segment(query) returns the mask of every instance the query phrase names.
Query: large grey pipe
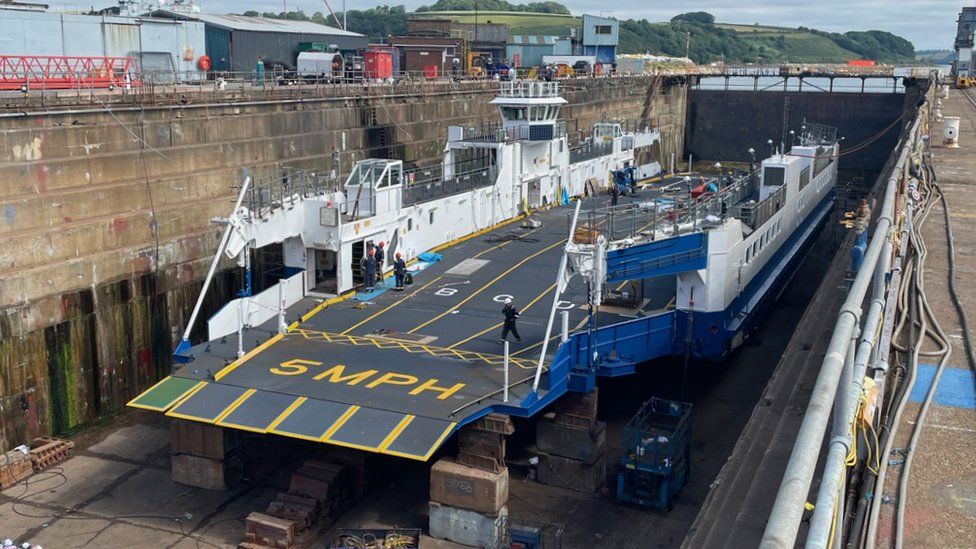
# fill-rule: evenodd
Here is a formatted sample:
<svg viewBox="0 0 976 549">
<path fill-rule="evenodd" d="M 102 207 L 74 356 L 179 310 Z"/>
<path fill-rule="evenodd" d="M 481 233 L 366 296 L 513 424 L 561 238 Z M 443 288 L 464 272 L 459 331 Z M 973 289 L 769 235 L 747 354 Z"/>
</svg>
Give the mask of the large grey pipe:
<svg viewBox="0 0 976 549">
<path fill-rule="evenodd" d="M 874 270 L 893 224 L 894 201 L 898 184 L 898 175 L 894 173 L 887 183 L 881 211 L 862 263 L 840 312 L 805 415 L 760 545 L 764 549 L 793 548 L 824 436 L 847 352 L 861 313 L 861 306 L 874 274 Z M 904 143 L 894 167 L 903 166 L 916 135 L 919 122 L 917 117 Z"/>
<path fill-rule="evenodd" d="M 846 469 L 846 458 L 849 452 L 851 443 L 850 426 L 855 419 L 855 415 L 863 388 L 863 380 L 876 340 L 877 329 L 881 321 L 884 302 L 884 283 L 878 285 L 876 279 L 871 302 L 853 364 L 852 372 L 841 377 L 841 382 L 851 384 L 848 390 L 841 399 L 841 388 L 839 388 L 837 402 L 843 412 L 839 421 L 835 418 L 832 438 L 806 543 L 806 547 L 827 547 L 834 515 L 833 510 L 840 495 L 838 487 Z M 890 262 L 890 241 L 887 237 L 880 259 L 875 268 L 875 272 L 887 272 Z"/>
</svg>

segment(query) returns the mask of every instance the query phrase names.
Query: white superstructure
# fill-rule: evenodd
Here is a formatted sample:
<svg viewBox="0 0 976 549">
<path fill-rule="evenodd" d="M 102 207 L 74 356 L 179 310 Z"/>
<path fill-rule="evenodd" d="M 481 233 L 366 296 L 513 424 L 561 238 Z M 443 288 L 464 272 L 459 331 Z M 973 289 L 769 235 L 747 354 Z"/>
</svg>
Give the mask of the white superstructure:
<svg viewBox="0 0 976 549">
<path fill-rule="evenodd" d="M 442 163 L 425 168 L 405 169 L 401 160 L 369 159 L 357 162 L 341 188 L 322 177 L 303 173 L 294 181 L 284 178 L 253 184 L 241 209 L 229 220 L 233 227 L 224 253 L 229 257 L 242 257 L 244 250 L 281 243 L 283 265 L 288 272 L 303 273 L 304 294 L 334 295 L 344 293 L 362 282 L 358 265 L 368 243 L 387 243 L 387 270 L 394 252 L 399 252 L 408 260 L 437 246 L 506 221 L 531 210 L 561 203 L 571 196 L 602 191 L 608 185 L 610 172 L 635 163 L 635 150 L 648 150 L 661 135 L 654 128 L 626 131 L 617 123 L 596 123 L 589 137 L 571 140 L 558 114 L 565 101 L 559 94 L 558 82 L 503 82 L 499 96 L 491 102 L 498 106 L 501 122 L 477 128 L 450 126 Z M 655 175 L 661 169 L 656 161 L 640 166 L 640 173 Z M 236 326 L 231 307 L 227 307 L 227 327 Z M 227 329 L 217 329 L 211 319 L 211 335 Z M 258 317 L 269 316 L 273 311 L 257 312 Z"/>
</svg>

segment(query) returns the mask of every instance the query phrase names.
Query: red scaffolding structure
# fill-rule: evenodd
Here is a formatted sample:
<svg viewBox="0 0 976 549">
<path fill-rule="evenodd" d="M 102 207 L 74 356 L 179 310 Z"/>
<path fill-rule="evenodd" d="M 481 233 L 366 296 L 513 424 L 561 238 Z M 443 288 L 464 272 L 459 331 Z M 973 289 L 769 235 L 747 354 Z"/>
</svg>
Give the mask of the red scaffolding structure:
<svg viewBox="0 0 976 549">
<path fill-rule="evenodd" d="M 0 90 L 19 90 L 26 85 L 30 89 L 66 89 L 105 88 L 128 85 L 133 86 L 140 85 L 133 71 L 135 61 L 130 57 L 33 56 L 0 55 Z"/>
</svg>

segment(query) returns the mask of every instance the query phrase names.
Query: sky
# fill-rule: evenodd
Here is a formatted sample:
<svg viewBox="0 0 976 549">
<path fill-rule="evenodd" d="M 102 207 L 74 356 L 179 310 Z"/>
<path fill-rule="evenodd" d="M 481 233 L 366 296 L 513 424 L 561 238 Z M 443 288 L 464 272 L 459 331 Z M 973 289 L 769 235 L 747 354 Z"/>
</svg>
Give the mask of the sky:
<svg viewBox="0 0 976 549">
<path fill-rule="evenodd" d="M 719 22 L 774 25 L 792 27 L 802 26 L 837 32 L 878 29 L 895 33 L 911 41 L 917 49 L 951 49 L 954 40 L 957 16 L 963 5 L 976 5 L 976 0 L 965 2 L 957 0 L 783 0 L 762 2 L 747 0 L 699 0 L 690 2 L 686 0 L 562 0 L 574 14 L 602 14 L 620 19 L 646 19 L 650 21 L 665 21 L 678 14 L 690 11 L 706 11 L 715 15 Z M 282 0 L 196 0 L 207 13 L 240 13 L 247 10 L 282 12 Z M 361 9 L 382 5 L 405 5 L 409 11 L 421 5 L 431 5 L 435 0 L 345 0 L 348 10 Z M 316 11 L 326 11 L 321 0 L 287 0 L 289 12 L 300 8 L 310 14 Z M 114 4 L 114 0 L 69 2 L 48 1 L 51 5 L 79 9 L 93 5 L 98 8 Z M 343 0 L 328 0 L 335 11 L 342 10 Z"/>
</svg>

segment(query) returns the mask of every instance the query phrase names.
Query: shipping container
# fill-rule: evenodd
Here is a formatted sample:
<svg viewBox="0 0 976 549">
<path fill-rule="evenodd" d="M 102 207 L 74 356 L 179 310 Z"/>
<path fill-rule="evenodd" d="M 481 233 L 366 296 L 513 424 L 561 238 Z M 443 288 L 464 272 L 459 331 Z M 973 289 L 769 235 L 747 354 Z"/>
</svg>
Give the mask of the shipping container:
<svg viewBox="0 0 976 549">
<path fill-rule="evenodd" d="M 365 77 L 371 79 L 383 79 L 390 78 L 394 75 L 393 66 L 393 52 L 388 49 L 370 48 L 365 51 L 363 55 L 365 66 Z"/>
</svg>

